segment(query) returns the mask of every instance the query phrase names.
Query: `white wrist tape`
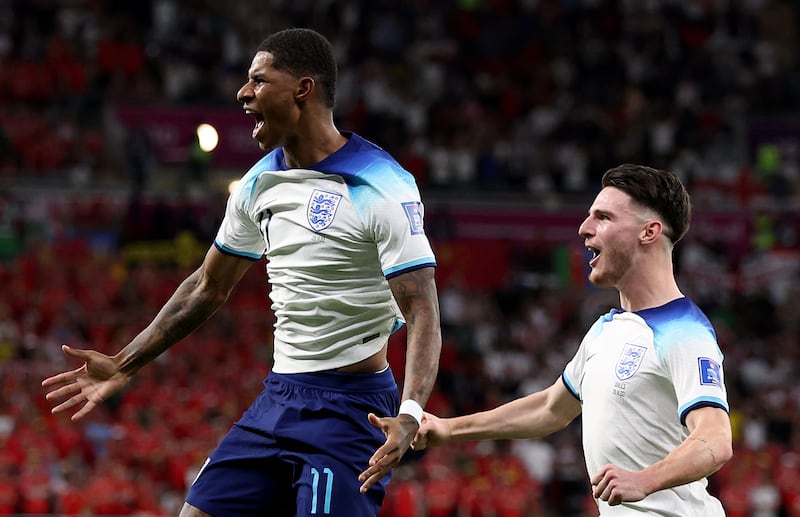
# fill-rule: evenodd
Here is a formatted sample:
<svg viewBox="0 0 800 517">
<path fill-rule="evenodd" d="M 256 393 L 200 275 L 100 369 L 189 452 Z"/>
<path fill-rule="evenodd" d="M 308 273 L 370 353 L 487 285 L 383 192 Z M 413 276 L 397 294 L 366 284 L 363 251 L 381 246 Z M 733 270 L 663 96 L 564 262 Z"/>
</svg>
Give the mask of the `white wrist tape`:
<svg viewBox="0 0 800 517">
<path fill-rule="evenodd" d="M 411 399 L 407 399 L 401 403 L 399 410 L 399 414 L 406 414 L 411 416 L 421 425 L 422 418 L 423 414 L 423 409 L 416 401 Z"/>
</svg>

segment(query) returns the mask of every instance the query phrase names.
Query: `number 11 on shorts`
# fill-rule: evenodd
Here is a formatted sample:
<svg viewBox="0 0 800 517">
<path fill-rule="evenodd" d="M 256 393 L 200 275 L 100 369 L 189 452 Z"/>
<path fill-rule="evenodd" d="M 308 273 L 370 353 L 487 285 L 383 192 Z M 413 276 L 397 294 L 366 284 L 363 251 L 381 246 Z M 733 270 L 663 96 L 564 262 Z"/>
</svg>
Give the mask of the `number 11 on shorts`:
<svg viewBox="0 0 800 517">
<path fill-rule="evenodd" d="M 321 471 L 325 477 L 325 491 L 323 497 L 323 514 L 330 514 L 330 506 L 334 474 L 330 468 L 326 467 Z M 320 473 L 318 469 L 314 467 L 311 468 L 312 480 L 312 491 L 311 514 L 318 514 L 318 498 L 320 486 Z"/>
</svg>

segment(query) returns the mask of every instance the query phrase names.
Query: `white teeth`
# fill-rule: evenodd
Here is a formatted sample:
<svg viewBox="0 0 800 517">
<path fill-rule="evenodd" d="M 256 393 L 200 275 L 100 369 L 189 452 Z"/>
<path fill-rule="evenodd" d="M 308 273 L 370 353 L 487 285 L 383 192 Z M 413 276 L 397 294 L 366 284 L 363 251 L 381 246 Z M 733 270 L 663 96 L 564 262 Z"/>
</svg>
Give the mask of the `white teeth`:
<svg viewBox="0 0 800 517">
<path fill-rule="evenodd" d="M 259 129 L 264 125 L 264 121 L 257 121 L 256 126 L 255 124 L 255 129 Z"/>
</svg>

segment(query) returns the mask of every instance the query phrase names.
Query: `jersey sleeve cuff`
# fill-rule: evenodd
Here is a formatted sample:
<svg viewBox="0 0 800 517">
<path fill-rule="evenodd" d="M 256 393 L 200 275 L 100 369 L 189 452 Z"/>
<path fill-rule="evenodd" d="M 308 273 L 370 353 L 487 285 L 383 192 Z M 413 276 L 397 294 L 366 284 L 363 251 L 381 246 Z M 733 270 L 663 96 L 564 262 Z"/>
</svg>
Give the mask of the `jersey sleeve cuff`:
<svg viewBox="0 0 800 517">
<path fill-rule="evenodd" d="M 223 254 L 240 258 L 256 261 L 260 260 L 264 254 L 251 253 L 232 249 L 219 242 L 220 241 L 214 240 L 214 246 Z"/>
</svg>

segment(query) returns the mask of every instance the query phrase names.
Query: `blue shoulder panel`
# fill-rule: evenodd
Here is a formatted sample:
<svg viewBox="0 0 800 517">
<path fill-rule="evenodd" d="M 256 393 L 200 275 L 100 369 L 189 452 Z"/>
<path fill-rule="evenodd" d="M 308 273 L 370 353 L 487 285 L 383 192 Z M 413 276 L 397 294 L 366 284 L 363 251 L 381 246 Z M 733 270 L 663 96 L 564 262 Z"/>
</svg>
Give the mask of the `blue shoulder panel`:
<svg viewBox="0 0 800 517">
<path fill-rule="evenodd" d="M 638 311 L 637 314 L 642 317 L 654 333 L 654 346 L 660 358 L 668 348 L 679 345 L 688 341 L 696 340 L 699 334 L 716 342 L 716 334 L 711 323 L 702 311 L 688 298 L 679 298 L 659 307 Z M 720 358 L 722 358 L 722 353 L 718 349 Z"/>
<path fill-rule="evenodd" d="M 241 199 L 246 208 L 248 208 L 253 199 L 255 187 L 260 174 L 266 171 L 274 171 L 286 169 L 282 148 L 277 148 L 270 152 L 253 165 L 241 179 Z"/>
</svg>

